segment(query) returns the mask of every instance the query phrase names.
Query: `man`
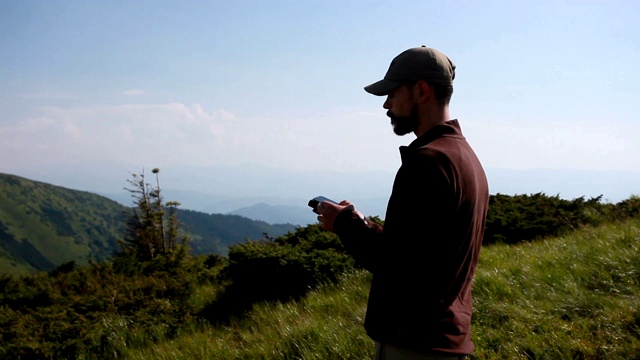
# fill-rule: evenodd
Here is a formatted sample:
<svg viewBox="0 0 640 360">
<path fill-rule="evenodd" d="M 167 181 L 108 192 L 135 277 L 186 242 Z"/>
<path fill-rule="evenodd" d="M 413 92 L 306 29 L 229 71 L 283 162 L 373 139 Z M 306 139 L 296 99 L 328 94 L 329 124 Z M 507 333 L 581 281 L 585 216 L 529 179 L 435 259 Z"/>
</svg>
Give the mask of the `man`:
<svg viewBox="0 0 640 360">
<path fill-rule="evenodd" d="M 471 289 L 482 241 L 489 196 L 487 180 L 480 162 L 463 136 L 457 120 L 449 120 L 449 101 L 453 92 L 455 66 L 447 56 L 437 50 L 423 46 L 407 50 L 393 59 L 384 79 L 364 88 L 369 93 L 387 97 L 384 105 L 396 135 L 404 135 L 412 132 L 418 137 L 411 144 L 400 148 L 402 164 L 397 173 L 388 205 L 383 227 L 367 221 L 348 200 L 337 204 L 322 202 L 317 206 L 318 219 L 326 230 L 334 231 L 357 262 L 373 274 L 364 326 L 368 334 L 376 343 L 376 359 L 463 359 L 474 350 L 470 329 L 472 308 Z"/>
</svg>

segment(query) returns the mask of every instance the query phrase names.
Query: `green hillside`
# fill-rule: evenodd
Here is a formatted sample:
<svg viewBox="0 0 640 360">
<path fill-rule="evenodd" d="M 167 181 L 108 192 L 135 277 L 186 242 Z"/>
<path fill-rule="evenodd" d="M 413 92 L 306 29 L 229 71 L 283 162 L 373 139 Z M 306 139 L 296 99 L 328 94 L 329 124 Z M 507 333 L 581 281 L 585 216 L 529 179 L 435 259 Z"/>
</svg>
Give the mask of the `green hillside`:
<svg viewBox="0 0 640 360">
<path fill-rule="evenodd" d="M 38 270 L 49 270 L 58 265 L 71 261 L 86 263 L 89 259 L 102 260 L 108 258 L 116 247 L 123 228 L 124 218 L 123 206 L 106 198 L 87 192 L 72 190 L 11 175 L 0 174 L 0 273 L 23 273 Z"/>
<path fill-rule="evenodd" d="M 191 245 L 194 254 L 205 254 L 214 253 L 222 255 L 226 254 L 230 245 L 249 239 L 254 240 L 260 239 L 266 236 L 272 237 L 276 237 L 291 231 L 295 230 L 295 226 L 291 224 L 269 224 L 265 222 L 252 220 L 238 215 L 216 214 L 208 214 L 196 211 L 188 210 L 178 210 L 178 217 L 183 224 L 186 232 L 190 234 L 191 240 Z"/>
<path fill-rule="evenodd" d="M 119 249 L 118 241 L 123 235 L 127 208 L 116 202 L 92 193 L 68 189 L 7 174 L 0 174 L 0 273 L 24 274 L 50 270 L 66 262 L 73 261 L 79 264 L 86 264 L 89 260 L 100 261 L 110 258 L 114 252 Z M 278 236 L 296 229 L 292 224 L 272 225 L 234 215 L 207 214 L 186 210 L 178 210 L 178 216 L 191 239 L 194 254 L 215 253 L 225 255 L 229 245 L 249 239 L 260 239 L 265 235 Z"/>
<path fill-rule="evenodd" d="M 475 359 L 640 359 L 640 219 L 579 230 L 561 237 L 516 245 L 494 245 L 483 248 L 473 291 L 475 295 L 473 339 L 476 345 Z M 170 340 L 154 344 L 148 343 L 128 352 L 123 358 L 139 360 L 150 359 L 176 360 L 199 359 L 371 359 L 374 345 L 362 328 L 370 277 L 365 271 L 351 271 L 338 284 L 321 287 L 300 300 L 286 303 L 259 303 L 245 316 L 219 326 L 203 326 Z M 207 291 L 204 287 L 195 299 Z"/>
</svg>

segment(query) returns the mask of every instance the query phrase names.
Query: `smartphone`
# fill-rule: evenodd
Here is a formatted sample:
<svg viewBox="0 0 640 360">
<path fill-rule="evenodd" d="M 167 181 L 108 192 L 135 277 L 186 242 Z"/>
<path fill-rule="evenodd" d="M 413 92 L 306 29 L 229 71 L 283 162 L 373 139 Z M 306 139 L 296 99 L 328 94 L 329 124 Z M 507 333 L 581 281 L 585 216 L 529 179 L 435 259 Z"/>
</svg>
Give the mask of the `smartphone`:
<svg viewBox="0 0 640 360">
<path fill-rule="evenodd" d="M 332 203 L 337 204 L 339 203 L 323 196 L 317 196 L 310 200 L 309 199 L 308 206 L 315 210 L 316 209 L 318 204 L 323 201 L 331 202 Z"/>
</svg>

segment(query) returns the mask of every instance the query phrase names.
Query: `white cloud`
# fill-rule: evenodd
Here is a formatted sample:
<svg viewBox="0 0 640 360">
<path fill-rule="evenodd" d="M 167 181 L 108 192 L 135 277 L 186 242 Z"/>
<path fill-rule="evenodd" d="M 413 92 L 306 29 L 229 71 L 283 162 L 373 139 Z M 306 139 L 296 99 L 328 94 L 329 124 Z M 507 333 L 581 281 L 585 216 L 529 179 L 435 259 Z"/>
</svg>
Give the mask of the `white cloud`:
<svg viewBox="0 0 640 360">
<path fill-rule="evenodd" d="M 170 103 L 109 105 L 41 108 L 37 115 L 6 125 L 0 125 L 0 162 L 8 168 L 45 163 L 65 163 L 87 161 L 111 161 L 138 167 L 147 164 L 151 166 L 186 165 L 200 166 L 242 164 L 259 164 L 277 168 L 301 170 L 330 169 L 350 172 L 364 170 L 394 170 L 401 164 L 397 147 L 412 142 L 413 136 L 398 137 L 394 135 L 383 110 L 365 111 L 357 108 L 311 113 L 302 117 L 239 117 L 227 109 L 207 110 L 201 104 Z M 558 168 L 605 170 L 619 169 L 640 171 L 640 124 L 603 123 L 595 121 L 544 121 L 520 118 L 516 121 L 498 119 L 466 121 L 467 116 L 461 116 L 463 131 L 486 167 L 511 169 Z"/>
<path fill-rule="evenodd" d="M 180 103 L 166 103 L 164 104 L 134 104 L 107 106 L 103 105 L 64 108 L 51 106 L 42 108 L 37 116 L 6 125 L 0 125 L 0 161 L 8 165 L 18 165 L 78 161 L 108 160 L 121 162 L 142 163 L 154 162 L 187 164 L 205 161 L 214 151 L 229 129 L 229 120 L 234 118 L 233 114 L 225 110 L 219 110 L 208 114 L 198 103 L 190 106 Z"/>
<path fill-rule="evenodd" d="M 554 121 L 535 119 L 520 119 L 516 121 L 496 120 L 462 122 L 464 132 L 486 167 L 514 169 L 533 169 L 538 168 L 553 169 L 627 170 L 640 171 L 640 124 L 610 123 L 606 124 L 601 121 Z"/>
<path fill-rule="evenodd" d="M 135 96 L 144 95 L 146 92 L 144 90 L 140 89 L 129 89 L 124 91 L 123 90 L 123 95 L 128 96 Z"/>
<path fill-rule="evenodd" d="M 33 132 L 42 131 L 42 130 L 55 125 L 55 121 L 53 119 L 45 117 L 36 117 L 34 118 L 30 118 L 25 121 L 18 124 L 20 129 L 27 132 Z"/>
<path fill-rule="evenodd" d="M 61 92 L 32 92 L 28 93 L 19 94 L 18 97 L 26 99 L 35 100 L 44 100 L 48 101 L 63 100 L 76 100 L 80 97 L 76 94 Z"/>
<path fill-rule="evenodd" d="M 222 119 L 229 120 L 233 120 L 235 119 L 235 115 L 232 113 L 223 109 L 221 109 L 216 112 Z"/>
</svg>

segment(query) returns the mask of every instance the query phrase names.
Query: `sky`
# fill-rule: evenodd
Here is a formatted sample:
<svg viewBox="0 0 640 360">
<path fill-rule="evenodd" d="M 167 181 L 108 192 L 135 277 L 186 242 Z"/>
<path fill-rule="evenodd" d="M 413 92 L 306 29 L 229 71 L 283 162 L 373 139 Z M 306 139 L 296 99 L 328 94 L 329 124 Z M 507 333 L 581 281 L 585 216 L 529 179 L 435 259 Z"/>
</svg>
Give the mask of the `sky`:
<svg viewBox="0 0 640 360">
<path fill-rule="evenodd" d="M 400 163 L 397 147 L 409 144 L 415 136 L 394 136 L 382 105 L 384 98 L 367 94 L 362 88 L 382 78 L 394 56 L 409 48 L 426 44 L 447 54 L 457 66 L 450 114 L 461 121 L 463 132 L 486 168 L 512 171 L 569 170 L 640 174 L 640 2 L 608 0 L 556 1 L 300 1 L 156 1 L 0 0 L 0 172 L 81 177 L 99 173 L 101 167 L 130 172 L 145 168 L 255 166 L 301 172 L 329 170 L 355 174 L 368 171 L 395 171 Z"/>
</svg>

